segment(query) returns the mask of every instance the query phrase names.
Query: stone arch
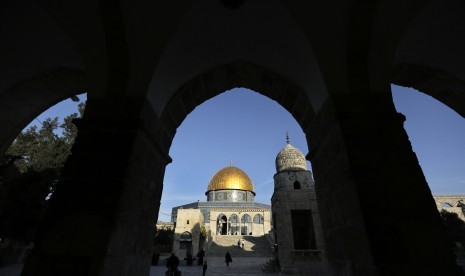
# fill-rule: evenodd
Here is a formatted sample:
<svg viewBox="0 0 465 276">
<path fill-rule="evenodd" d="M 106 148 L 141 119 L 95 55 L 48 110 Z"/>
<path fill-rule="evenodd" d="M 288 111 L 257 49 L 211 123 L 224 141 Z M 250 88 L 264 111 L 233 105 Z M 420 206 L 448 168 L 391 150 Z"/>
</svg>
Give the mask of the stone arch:
<svg viewBox="0 0 465 276">
<path fill-rule="evenodd" d="M 443 208 L 450 208 L 454 206 L 447 202 L 443 202 L 439 205 Z"/>
<path fill-rule="evenodd" d="M 226 215 L 222 213 L 218 215 L 217 220 L 217 235 L 226 235 L 227 233 L 227 227 L 228 219 Z"/>
<path fill-rule="evenodd" d="M 158 152 L 166 153 L 177 127 L 195 106 L 225 90 L 238 86 L 248 87 L 276 100 L 292 114 L 308 135 L 311 128 L 320 132 L 312 143 L 317 146 L 309 158 L 317 164 L 315 177 L 319 182 L 316 189 L 326 202 L 320 208 L 326 215 L 323 223 L 333 241 L 327 247 L 336 273 L 361 275 L 386 274 L 395 270 L 405 273 L 434 271 L 445 274 L 452 272 L 452 253 L 438 260 L 433 252 L 451 251 L 440 241 L 428 244 L 430 250 L 418 250 L 417 245 L 442 229 L 435 227 L 441 223 L 429 214 L 434 203 L 424 200 L 430 192 L 424 184 L 407 139 L 401 130 L 402 118 L 391 109 L 380 110 L 392 100 L 384 95 L 365 96 L 367 85 L 362 78 L 370 78 L 368 67 L 362 63 L 375 54 L 369 52 L 370 36 L 379 14 L 391 14 L 383 6 L 373 3 L 366 7 L 365 3 L 357 3 L 340 10 L 339 24 L 327 24 L 326 28 L 305 20 L 304 24 L 320 30 L 322 35 L 307 28 L 312 43 L 320 41 L 321 45 L 318 60 L 326 65 L 326 73 L 331 74 L 335 66 L 343 68 L 345 64 L 339 62 L 347 51 L 354 62 L 349 79 L 353 93 L 341 93 L 331 99 L 335 106 L 321 98 L 321 117 L 314 121 L 314 111 L 306 93 L 295 93 L 300 89 L 285 79 L 259 66 L 238 62 L 220 65 L 180 88 L 190 91 L 173 96 L 165 91 L 159 91 L 161 97 L 169 100 L 169 107 L 162 101 L 163 110 L 154 110 L 154 133 L 158 135 L 154 142 L 143 130 L 139 130 L 139 117 L 123 121 L 114 117 L 87 121 L 88 141 L 105 134 L 117 141 L 109 146 L 101 147 L 105 143 L 81 143 L 71 167 L 67 169 L 71 179 L 55 206 L 48 233 L 42 240 L 44 246 L 37 246 L 41 251 L 31 258 L 29 267 L 47 274 L 58 260 L 68 264 L 65 271 L 73 271 L 77 268 L 88 271 L 88 275 L 97 275 L 89 266 L 79 265 L 83 261 L 101 265 L 105 273 L 112 271 L 140 272 L 140 268 L 147 264 L 148 243 L 141 239 L 127 240 L 127 236 L 139 230 L 134 236 L 143 237 L 142 224 L 149 231 L 149 218 L 155 218 L 144 204 L 135 204 L 131 199 L 140 198 L 143 203 L 159 204 L 159 198 L 153 197 L 153 193 L 160 195 L 166 158 Z M 311 10 L 323 19 L 334 13 L 332 5 L 303 6 L 294 4 L 302 19 L 321 18 L 308 15 Z M 414 225 L 407 213 L 398 209 L 398 202 L 410 201 L 418 202 L 412 212 L 417 215 Z M 349 39 L 353 42 L 348 49 L 346 30 L 349 23 L 357 30 Z M 414 187 L 399 195 L 407 181 L 418 183 Z M 96 170 L 91 168 L 107 159 L 113 159 L 104 168 Z M 119 8 L 110 6 L 118 11 L 106 14 L 107 19 L 119 18 Z M 153 44 L 162 46 L 164 40 L 154 35 Z M 57 7 L 56 14 L 69 19 L 68 14 Z M 117 46 L 111 57 L 117 59 L 122 48 Z M 68 20 L 77 31 L 81 21 Z M 140 58 L 149 61 L 156 60 L 140 52 Z M 85 170 L 79 161 L 92 161 Z M 374 190 L 372 180 L 377 177 L 381 180 Z M 139 27 L 126 29 L 130 33 L 139 33 Z M 179 24 L 164 24 L 162 28 L 175 28 Z M 119 69 L 141 76 L 122 65 Z M 354 21 L 348 23 L 345 15 L 351 13 Z M 99 30 L 98 22 L 87 25 Z M 79 206 L 86 194 L 86 199 L 87 206 Z M 130 64 L 140 65 L 137 59 L 131 59 Z M 109 33 L 109 42 L 116 42 L 113 35 Z M 108 258 L 99 252 L 113 252 Z M 116 29 L 117 34 L 124 34 L 124 28 Z M 85 241 L 88 247 L 79 246 L 79 241 Z M 113 76 L 114 88 L 120 83 Z M 218 44 L 227 44 L 227 40 L 217 40 Z M 184 81 L 173 81 L 177 85 L 184 85 Z M 110 112 L 100 111 L 98 115 L 104 116 Z M 199 70 L 185 70 L 195 75 Z M 97 188 L 90 195 L 88 187 Z M 99 160 L 90 154 L 96 150 L 95 157 L 104 157 Z M 425 231 L 420 238 L 417 229 Z M 299 22 L 294 15 L 290 22 Z M 115 96 L 123 93 L 110 90 Z M 284 1 L 269 1 L 283 5 Z M 99 81 L 106 82 L 106 77 L 100 77 Z M 108 24 L 109 31 L 113 31 L 112 24 Z M 134 38 L 127 43 L 137 43 Z M 341 27 L 333 30 L 330 25 Z M 192 55 L 193 59 L 198 60 L 198 55 Z M 165 36 L 173 36 L 168 30 Z M 337 36 L 339 40 L 327 40 Z M 108 42 L 108 50 L 114 49 Z M 184 64 L 170 63 L 180 67 Z M 115 153 L 113 145 L 120 150 Z M 166 50 L 160 46 L 159 52 Z M 131 154 L 133 149 L 139 154 Z M 111 195 L 106 187 L 111 187 Z M 336 45 L 340 47 L 330 51 Z M 151 12 L 146 13 L 155 18 Z"/>
<path fill-rule="evenodd" d="M 242 61 L 237 61 L 224 64 L 214 67 L 190 80 L 182 85 L 168 102 L 159 117 L 159 123 L 156 124 L 155 132 L 159 140 L 160 145 L 164 152 L 168 152 L 177 129 L 190 112 L 205 101 L 233 88 L 240 87 L 245 87 L 272 99 L 285 108 L 294 118 L 301 127 L 307 136 L 310 135 L 308 127 L 316 114 L 311 101 L 308 96 L 309 91 L 305 91 L 296 84 L 278 73 L 258 65 Z M 246 225 L 243 224 L 241 219 L 240 234 L 247 234 L 252 233 L 252 220 Z M 225 234 L 221 225 L 217 225 L 217 234 Z M 324 87 L 321 87 L 319 92 L 326 91 Z"/>
<path fill-rule="evenodd" d="M 241 235 L 252 235 L 252 220 L 249 214 L 243 214 L 241 218 Z"/>
<path fill-rule="evenodd" d="M 182 233 L 181 232 L 179 239 L 180 243 L 180 247 L 179 249 L 191 250 L 192 246 L 192 233 L 186 231 Z"/>
<path fill-rule="evenodd" d="M 358 231 L 367 231 L 376 232 L 379 226 L 374 218 L 363 218 L 360 214 L 378 204 L 369 200 L 357 198 L 357 194 L 367 198 L 373 198 L 368 192 L 358 190 L 357 186 L 362 184 L 364 175 L 357 169 L 351 168 L 349 159 L 366 160 L 379 155 L 378 151 L 372 157 L 370 151 L 359 151 L 360 139 L 370 141 L 379 139 L 372 138 L 374 133 L 385 133 L 384 140 L 397 139 L 398 145 L 394 144 L 387 150 L 390 154 L 405 149 L 405 139 L 402 127 L 403 117 L 395 112 L 391 95 L 387 93 L 362 94 L 333 94 L 325 100 L 321 109 L 314 110 L 307 93 L 297 85 L 277 73 L 254 64 L 239 61 L 218 66 L 211 69 L 183 84 L 165 106 L 159 117 L 155 132 L 160 139 L 159 144 L 164 151 L 168 151 L 177 129 L 190 112 L 198 105 L 224 91 L 237 87 L 249 88 L 276 101 L 292 114 L 307 136 L 307 142 L 311 151 L 307 157 L 312 163 L 315 179 L 320 184 L 315 186 L 321 218 L 323 231 L 343 233 L 345 231 L 355 231 L 353 225 L 349 223 L 352 219 L 360 222 L 356 227 Z M 393 245 L 399 236 L 395 229 L 390 233 L 389 223 L 385 222 L 389 227 L 380 227 L 387 232 L 382 245 L 376 244 L 377 238 L 372 238 L 368 235 L 359 237 L 364 247 L 340 248 L 334 239 L 327 242 L 328 259 L 341 260 L 345 258 L 340 256 L 364 256 L 369 264 L 372 260 L 371 246 L 377 250 L 376 257 L 382 259 L 384 250 L 394 251 Z M 351 201 L 340 200 L 340 188 L 353 196 Z M 397 165 L 389 159 L 382 159 L 392 168 L 398 169 Z M 250 234 L 247 230 L 241 220 L 241 234 Z M 383 183 L 380 190 L 389 189 Z M 369 222 L 369 226 L 361 222 L 365 219 Z M 330 159 L 336 166 L 329 165 Z M 275 222 L 277 230 L 280 222 Z M 338 216 L 331 216 L 334 211 Z M 328 235 L 324 239 L 332 239 Z M 414 174 L 420 171 L 414 169 Z M 351 259 L 357 265 L 362 265 Z M 353 129 L 364 130 L 358 132 Z M 407 151 L 406 156 L 412 152 Z"/>
<path fill-rule="evenodd" d="M 391 82 L 397 85 L 413 88 L 434 98 L 449 107 L 461 116 L 465 118 L 465 72 L 463 68 L 465 57 L 460 54 L 465 44 L 465 40 L 462 34 L 465 23 L 463 12 L 465 5 L 463 1 L 431 1 L 418 6 L 418 11 L 414 14 L 400 37 L 391 69 Z"/>
<path fill-rule="evenodd" d="M 315 112 L 305 91 L 295 84 L 277 73 L 257 65 L 245 62 L 234 62 L 215 67 L 208 71 L 192 79 L 181 87 L 168 103 L 160 117 L 161 124 L 158 129 L 165 134 L 161 136 L 161 144 L 169 147 L 176 131 L 186 116 L 198 106 L 205 101 L 235 87 L 245 87 L 259 93 L 276 101 L 290 112 L 305 132 L 307 132 L 305 128 L 314 117 Z"/>
<path fill-rule="evenodd" d="M 392 72 L 392 80 L 394 84 L 406 87 L 411 87 L 434 98 L 449 107 L 461 116 L 465 118 L 465 92 L 465 81 L 451 74 L 438 69 L 429 67 L 424 65 L 404 63 L 402 64 L 394 65 Z"/>
<path fill-rule="evenodd" d="M 240 225 L 239 223 L 239 219 L 237 215 L 238 214 L 232 213 L 234 214 L 231 214 L 228 221 L 229 225 L 229 234 L 232 235 L 238 235 L 240 232 L 240 228 L 239 230 Z"/>
<path fill-rule="evenodd" d="M 192 234 L 190 232 L 186 231 L 184 232 L 180 235 L 180 239 L 183 240 L 191 240 L 192 238 Z"/>
<path fill-rule="evenodd" d="M 256 214 L 253 218 L 253 223 L 258 224 L 263 224 L 264 222 L 264 217 L 260 214 Z"/>
<path fill-rule="evenodd" d="M 60 68 L 33 77 L 18 84 L 1 93 L 0 98 L 0 127 L 2 130 L 0 133 L 0 154 L 4 153 L 23 128 L 43 112 L 57 103 L 68 98 L 87 91 L 88 86 L 86 77 L 84 73 L 74 69 L 64 68 Z"/>
<path fill-rule="evenodd" d="M 259 213 L 255 213 L 257 214 L 253 215 L 252 224 L 252 231 L 253 235 L 262 235 L 266 234 L 266 226 L 265 222 L 264 213 L 263 214 Z"/>
</svg>

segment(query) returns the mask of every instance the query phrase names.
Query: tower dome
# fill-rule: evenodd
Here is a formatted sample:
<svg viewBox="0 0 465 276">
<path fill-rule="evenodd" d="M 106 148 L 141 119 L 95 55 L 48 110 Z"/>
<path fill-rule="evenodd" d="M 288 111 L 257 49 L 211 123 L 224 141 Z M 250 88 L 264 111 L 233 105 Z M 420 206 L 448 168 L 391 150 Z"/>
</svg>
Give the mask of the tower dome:
<svg viewBox="0 0 465 276">
<path fill-rule="evenodd" d="M 278 154 L 275 161 L 276 167 L 276 171 L 278 172 L 286 170 L 307 170 L 307 165 L 306 161 L 305 156 L 300 150 L 293 146 L 289 143 L 289 139 L 287 136 L 287 144 Z"/>
<path fill-rule="evenodd" d="M 251 180 L 247 174 L 239 168 L 232 166 L 228 166 L 218 171 L 211 179 L 208 186 L 206 194 L 211 191 L 224 190 L 238 190 L 249 191 L 255 195 L 253 184 Z"/>
</svg>

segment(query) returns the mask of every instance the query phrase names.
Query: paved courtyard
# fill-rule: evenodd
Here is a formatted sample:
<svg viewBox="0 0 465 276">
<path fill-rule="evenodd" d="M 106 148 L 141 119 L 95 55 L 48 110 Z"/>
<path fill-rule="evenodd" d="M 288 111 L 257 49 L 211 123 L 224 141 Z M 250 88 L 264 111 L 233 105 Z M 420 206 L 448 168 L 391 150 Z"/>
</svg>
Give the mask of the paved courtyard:
<svg viewBox="0 0 465 276">
<path fill-rule="evenodd" d="M 233 262 L 227 268 L 223 257 L 210 257 L 206 259 L 208 264 L 207 276 L 230 276 L 239 275 L 243 276 L 262 275 L 280 275 L 277 273 L 274 274 L 270 273 L 262 273 L 260 267 L 260 266 L 266 262 L 270 258 L 262 258 L 258 257 L 254 258 L 240 257 L 233 257 Z M 182 276 L 198 276 L 202 275 L 202 267 L 197 265 L 189 266 L 182 265 L 178 268 L 182 271 Z M 10 267 L 0 268 L 0 276 L 20 276 L 22 266 L 14 266 Z M 164 276 L 167 267 L 160 265 L 151 267 L 150 276 Z M 145 274 L 140 276 L 146 276 Z"/>
<path fill-rule="evenodd" d="M 265 273 L 261 272 L 260 267 L 269 260 L 269 258 L 259 257 L 250 258 L 246 257 L 233 257 L 233 261 L 228 268 L 224 261 L 224 257 L 210 257 L 207 259 L 208 267 L 206 275 L 209 276 L 215 276 L 219 275 L 226 276 L 240 275 L 244 276 L 259 275 L 277 275 L 279 274 Z M 185 276 L 202 275 L 202 266 L 192 265 L 194 266 L 180 266 L 180 270 L 182 271 L 182 275 Z M 159 266 L 152 266 L 150 276 L 163 276 L 167 268 L 159 264 Z"/>
</svg>

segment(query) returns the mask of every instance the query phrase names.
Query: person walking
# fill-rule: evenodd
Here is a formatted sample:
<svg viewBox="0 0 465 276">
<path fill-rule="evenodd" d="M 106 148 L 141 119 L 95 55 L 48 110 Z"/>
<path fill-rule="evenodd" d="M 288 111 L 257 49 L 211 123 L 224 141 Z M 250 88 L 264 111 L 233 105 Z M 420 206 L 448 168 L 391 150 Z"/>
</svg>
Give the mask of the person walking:
<svg viewBox="0 0 465 276">
<path fill-rule="evenodd" d="M 229 251 L 228 251 L 225 256 L 225 261 L 227 265 L 228 267 L 229 265 L 229 263 L 232 262 L 232 259 L 230 254 Z"/>
<path fill-rule="evenodd" d="M 202 276 L 205 276 L 206 275 L 206 271 L 208 266 L 207 265 L 207 261 L 205 261 L 203 265 L 203 272 Z"/>
<path fill-rule="evenodd" d="M 203 260 L 205 255 L 205 251 L 202 247 L 201 249 L 198 253 L 197 255 L 198 259 L 198 265 L 202 265 L 203 264 Z"/>
</svg>

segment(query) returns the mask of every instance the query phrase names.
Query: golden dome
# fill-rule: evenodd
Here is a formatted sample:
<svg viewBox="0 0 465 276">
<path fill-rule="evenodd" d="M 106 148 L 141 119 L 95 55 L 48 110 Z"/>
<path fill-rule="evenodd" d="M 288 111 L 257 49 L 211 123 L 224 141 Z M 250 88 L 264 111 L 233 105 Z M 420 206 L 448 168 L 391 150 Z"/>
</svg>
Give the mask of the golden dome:
<svg viewBox="0 0 465 276">
<path fill-rule="evenodd" d="M 215 190 L 243 190 L 252 192 L 255 195 L 253 184 L 251 180 L 247 174 L 239 168 L 232 166 L 228 166 L 218 171 L 211 179 L 209 183 L 207 192 Z"/>
</svg>

